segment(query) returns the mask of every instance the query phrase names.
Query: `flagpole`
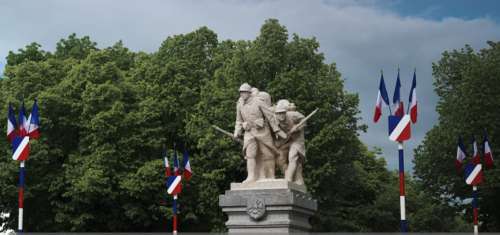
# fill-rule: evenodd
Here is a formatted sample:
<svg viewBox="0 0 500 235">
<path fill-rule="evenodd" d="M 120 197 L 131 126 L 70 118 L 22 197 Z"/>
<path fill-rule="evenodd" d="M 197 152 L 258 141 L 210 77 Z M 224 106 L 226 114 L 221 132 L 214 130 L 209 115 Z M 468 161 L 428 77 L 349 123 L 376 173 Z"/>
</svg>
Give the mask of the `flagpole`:
<svg viewBox="0 0 500 235">
<path fill-rule="evenodd" d="M 177 233 L 177 202 L 178 196 L 176 193 L 173 197 L 173 203 L 172 207 L 173 211 L 173 235 L 176 235 Z"/>
<path fill-rule="evenodd" d="M 405 204 L 405 186 L 404 165 L 404 153 L 403 142 L 399 142 L 398 144 L 399 162 L 399 179 L 400 201 L 400 228 L 401 232 L 407 232 L 407 226 Z"/>
<path fill-rule="evenodd" d="M 474 231 L 474 235 L 478 235 L 479 231 L 478 230 L 478 199 L 477 190 L 477 186 L 473 186 L 473 199 L 472 203 L 473 209 L 473 217 Z"/>
<path fill-rule="evenodd" d="M 25 161 L 21 161 L 20 164 L 19 180 L 18 197 L 18 232 L 22 233 L 23 231 L 23 217 L 24 197 L 24 191 L 25 171 Z"/>
</svg>

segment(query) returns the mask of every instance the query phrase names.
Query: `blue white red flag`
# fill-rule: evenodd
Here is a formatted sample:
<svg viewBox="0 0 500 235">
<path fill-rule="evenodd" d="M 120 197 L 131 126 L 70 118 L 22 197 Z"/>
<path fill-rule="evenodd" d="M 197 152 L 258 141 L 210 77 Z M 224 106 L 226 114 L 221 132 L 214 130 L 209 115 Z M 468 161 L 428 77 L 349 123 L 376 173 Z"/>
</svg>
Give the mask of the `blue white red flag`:
<svg viewBox="0 0 500 235">
<path fill-rule="evenodd" d="M 467 164 L 464 171 L 465 171 L 465 179 L 467 184 L 475 186 L 480 184 L 481 182 L 482 184 L 483 177 L 482 166 L 481 164 L 477 164 L 477 165 L 469 163 L 470 164 Z"/>
<path fill-rule="evenodd" d="M 28 136 L 28 123 L 25 115 L 26 113 L 25 107 L 23 102 L 20 110 L 18 127 L 19 136 L 24 137 L 24 136 Z"/>
<path fill-rule="evenodd" d="M 383 76 L 383 74 L 381 74 L 378 93 L 377 98 L 374 115 L 373 120 L 376 124 L 380 118 L 382 114 L 382 108 L 384 102 L 387 105 L 389 105 L 389 100 L 388 95 L 385 84 Z"/>
<path fill-rule="evenodd" d="M 190 180 L 192 176 L 192 172 L 189 159 L 189 154 L 187 150 L 185 148 L 183 155 L 183 176 L 186 180 Z"/>
<path fill-rule="evenodd" d="M 457 154 L 455 162 L 455 166 L 458 172 L 459 171 L 460 171 L 463 165 L 463 163 L 467 155 L 466 150 L 461 137 L 458 138 L 457 150 Z"/>
<path fill-rule="evenodd" d="M 403 102 L 401 101 L 400 94 L 400 90 L 401 86 L 399 68 L 397 78 L 395 89 L 393 97 L 393 115 L 400 117 L 403 117 L 404 113 L 405 115 L 404 111 Z"/>
<path fill-rule="evenodd" d="M 411 122 L 410 117 L 409 115 L 405 115 L 402 117 L 392 115 L 390 116 L 389 117 L 389 139 L 396 142 L 402 142 L 411 138 Z"/>
<path fill-rule="evenodd" d="M 34 139 L 38 139 L 40 135 L 39 128 L 40 123 L 39 122 L 39 114 L 38 109 L 37 100 L 35 100 L 33 105 L 31 113 L 28 119 L 28 127 L 27 131 L 30 138 Z"/>
<path fill-rule="evenodd" d="M 173 162 L 174 171 L 174 175 L 176 176 L 180 175 L 179 161 L 178 160 L 177 153 L 175 145 L 174 145 Z"/>
<path fill-rule="evenodd" d="M 485 130 L 484 137 L 483 147 L 484 153 L 484 157 L 485 165 L 487 169 L 491 169 L 493 166 L 493 157 L 491 149 L 489 143 L 488 137 L 486 132 Z"/>
<path fill-rule="evenodd" d="M 22 137 L 16 136 L 13 141 L 12 146 L 13 150 L 13 154 L 12 156 L 13 160 L 22 161 L 27 160 L 29 156 L 30 149 L 29 146 L 29 138 L 28 136 Z"/>
<path fill-rule="evenodd" d="M 412 86 L 410 91 L 409 102 L 410 107 L 409 112 L 412 122 L 412 123 L 416 123 L 417 121 L 417 103 L 416 84 L 416 70 L 415 70 L 413 75 Z"/>
<path fill-rule="evenodd" d="M 181 191 L 181 176 L 169 176 L 167 179 L 166 188 L 167 186 L 167 193 L 170 194 L 176 195 L 180 193 Z"/>
<path fill-rule="evenodd" d="M 11 104 L 9 104 L 8 112 L 7 125 L 7 137 L 11 143 L 12 143 L 17 134 L 17 130 L 16 129 L 17 123 L 15 117 L 14 111 Z"/>
<path fill-rule="evenodd" d="M 481 163 L 481 159 L 480 154 L 478 150 L 477 143 L 473 135 L 473 153 L 472 160 L 473 164 L 479 164 Z"/>
</svg>

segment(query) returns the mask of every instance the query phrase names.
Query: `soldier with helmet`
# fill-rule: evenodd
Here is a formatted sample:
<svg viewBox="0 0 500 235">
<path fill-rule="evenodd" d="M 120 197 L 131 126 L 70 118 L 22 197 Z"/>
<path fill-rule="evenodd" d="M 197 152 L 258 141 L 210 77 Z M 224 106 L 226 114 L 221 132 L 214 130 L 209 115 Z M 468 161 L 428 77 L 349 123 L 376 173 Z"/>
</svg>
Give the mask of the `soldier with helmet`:
<svg viewBox="0 0 500 235">
<path fill-rule="evenodd" d="M 244 183 L 255 181 L 262 178 L 275 178 L 275 157 L 277 153 L 277 149 L 275 148 L 270 128 L 267 120 L 262 112 L 261 107 L 267 107 L 269 106 L 266 101 L 258 96 L 252 96 L 252 88 L 248 83 L 244 83 L 239 87 L 240 98 L 237 103 L 236 122 L 233 137 L 236 138 L 243 136 L 243 153 L 247 162 L 247 169 L 248 175 Z"/>
<path fill-rule="evenodd" d="M 285 177 L 288 181 L 296 183 L 300 185 L 304 184 L 302 172 L 303 170 L 303 164 L 305 160 L 305 150 L 304 125 L 298 125 L 305 117 L 299 112 L 295 111 L 295 105 L 287 100 L 283 99 L 278 101 L 275 110 L 276 119 L 280 128 L 287 134 L 286 138 L 277 138 L 276 143 L 279 147 L 279 151 L 280 153 L 277 159 L 277 165 L 284 173 Z"/>
</svg>

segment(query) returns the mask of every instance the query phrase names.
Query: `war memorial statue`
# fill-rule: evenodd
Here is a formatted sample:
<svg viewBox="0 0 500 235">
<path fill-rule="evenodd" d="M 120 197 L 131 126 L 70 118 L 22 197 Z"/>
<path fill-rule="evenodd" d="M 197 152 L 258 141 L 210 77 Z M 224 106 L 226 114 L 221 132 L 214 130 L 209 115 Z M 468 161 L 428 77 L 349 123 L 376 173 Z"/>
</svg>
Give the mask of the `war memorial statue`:
<svg viewBox="0 0 500 235">
<path fill-rule="evenodd" d="M 270 94 L 244 83 L 239 88 L 239 98 L 236 104 L 236 118 L 234 131 L 232 134 L 216 126 L 212 126 L 242 144 L 242 153 L 246 161 L 247 177 L 242 183 L 231 183 L 231 189 L 219 197 L 219 204 L 228 217 L 226 224 L 230 233 L 277 232 L 307 232 L 310 228 L 309 219 L 317 209 L 317 204 L 307 191 L 302 173 L 306 157 L 304 130 L 306 126 L 306 121 L 316 113 L 317 109 L 307 116 L 297 111 L 297 106 L 285 99 L 279 100 L 274 106 Z M 284 178 L 276 179 L 276 167 L 280 170 Z"/>
</svg>

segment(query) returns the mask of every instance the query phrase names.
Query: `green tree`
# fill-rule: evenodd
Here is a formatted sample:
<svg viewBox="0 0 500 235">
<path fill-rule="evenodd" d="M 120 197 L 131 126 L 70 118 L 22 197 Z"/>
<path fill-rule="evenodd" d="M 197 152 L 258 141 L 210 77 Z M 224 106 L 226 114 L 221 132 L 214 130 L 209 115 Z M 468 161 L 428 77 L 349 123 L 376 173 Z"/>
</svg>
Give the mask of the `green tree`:
<svg viewBox="0 0 500 235">
<path fill-rule="evenodd" d="M 211 129 L 210 124 L 216 124 L 229 130 L 233 128 L 237 88 L 245 81 L 271 94 L 275 101 L 287 97 L 305 114 L 317 108 L 321 109 L 308 123 L 306 135 L 308 148 L 305 175 L 308 189 L 318 201 L 320 210 L 312 220 L 315 231 L 398 231 L 399 213 L 396 175 L 386 170 L 384 161 L 360 142 L 357 134 L 367 128 L 359 123 L 358 96 L 345 92 L 342 79 L 335 64 L 326 64 L 316 39 L 291 35 L 277 20 L 271 19 L 264 23 L 256 39 L 248 41 L 218 40 L 216 33 L 204 26 L 190 33 L 168 37 L 154 53 L 130 52 L 121 41 L 110 47 L 100 49 L 87 37 L 78 38 L 75 33 L 57 43 L 55 54 L 42 51 L 38 44 L 31 44 L 17 53 L 10 53 L 5 71 L 6 78 L 0 80 L 1 108 L 10 102 L 18 108 L 23 99 L 30 108 L 33 98 L 39 98 L 42 137 L 32 142 L 32 154 L 27 163 L 25 226 L 27 231 L 78 231 L 82 232 L 127 231 L 143 232 L 160 231 L 170 228 L 171 202 L 164 186 L 161 146 L 165 143 L 171 150 L 176 142 L 179 150 L 188 149 L 195 174 L 190 182 L 184 183 L 184 192 L 180 198 L 181 224 L 183 231 L 223 231 L 226 218 L 218 206 L 218 196 L 228 189 L 231 182 L 244 180 L 246 163 L 242 159 L 240 146 Z M 15 227 L 17 215 L 16 186 L 18 163 L 6 158 L 0 158 L 0 211 L 11 213 L 11 217 L 1 220 L 11 228 Z M 410 214 L 415 213 L 415 218 L 423 218 L 427 214 L 419 209 L 440 205 L 428 200 L 411 207 Z M 10 156 L 9 142 L 0 139 L 0 150 Z M 5 107 L 0 114 L 6 116 L 7 111 Z"/>
<path fill-rule="evenodd" d="M 33 42 L 25 47 L 25 49 L 19 49 L 17 54 L 11 51 L 10 50 L 6 59 L 7 61 L 7 65 L 14 66 L 25 62 L 32 61 L 36 62 L 45 60 L 51 54 L 40 49 L 41 45 L 35 42 Z"/>
<path fill-rule="evenodd" d="M 472 153 L 471 137 L 475 136 L 478 141 L 482 141 L 483 130 L 487 130 L 489 135 L 493 152 L 498 152 L 500 148 L 495 144 L 500 137 L 500 128 L 496 124 L 500 115 L 500 95 L 497 91 L 500 87 L 500 42 L 488 42 L 489 47 L 476 52 L 469 46 L 460 50 L 446 51 L 438 62 L 433 64 L 433 70 L 435 90 L 439 97 L 438 105 L 436 109 L 440 116 L 438 123 L 427 134 L 422 144 L 415 151 L 415 174 L 425 187 L 424 190 L 436 200 L 449 205 L 454 205 L 454 210 L 447 213 L 452 216 L 465 209 L 468 222 L 472 220 L 471 204 L 464 204 L 463 200 L 471 197 L 471 187 L 466 185 L 462 174 L 458 175 L 454 168 L 458 136 L 464 137 L 468 152 Z M 500 171 L 495 169 L 485 171 L 485 182 L 479 188 L 479 196 L 481 231 L 500 231 L 500 213 L 497 209 L 500 205 L 499 197 L 500 191 L 498 184 L 500 177 Z M 470 161 L 469 155 L 465 162 Z"/>
</svg>

